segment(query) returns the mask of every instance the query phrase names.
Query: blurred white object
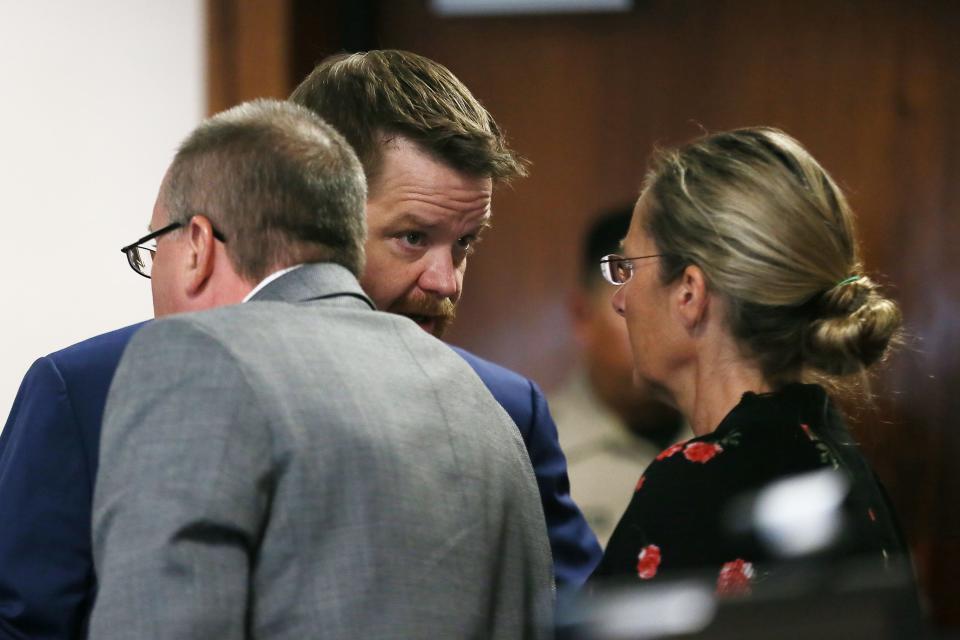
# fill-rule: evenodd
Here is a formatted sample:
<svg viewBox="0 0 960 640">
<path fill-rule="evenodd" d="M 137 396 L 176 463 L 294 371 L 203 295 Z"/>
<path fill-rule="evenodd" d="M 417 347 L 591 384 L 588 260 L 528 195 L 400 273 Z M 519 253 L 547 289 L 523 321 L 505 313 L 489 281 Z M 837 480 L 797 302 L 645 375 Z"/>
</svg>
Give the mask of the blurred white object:
<svg viewBox="0 0 960 640">
<path fill-rule="evenodd" d="M 607 639 L 625 638 L 638 639 L 697 633 L 707 627 L 716 615 L 717 603 L 709 584 L 696 581 L 685 581 L 659 585 L 656 589 L 630 590 L 610 594 L 592 613 L 591 617 L 597 636 Z"/>
<path fill-rule="evenodd" d="M 458 16 L 500 14 L 548 13 L 591 12 L 613 12 L 630 10 L 633 4 L 633 0 L 431 0 L 431 7 L 438 14 L 444 16 Z"/>
<path fill-rule="evenodd" d="M 751 520 L 759 536 L 772 551 L 783 557 L 793 557 L 813 553 L 826 548 L 836 541 L 843 528 L 842 504 L 849 490 L 849 481 L 840 473 L 831 469 L 806 474 L 777 482 L 762 490 L 753 503 Z"/>
</svg>

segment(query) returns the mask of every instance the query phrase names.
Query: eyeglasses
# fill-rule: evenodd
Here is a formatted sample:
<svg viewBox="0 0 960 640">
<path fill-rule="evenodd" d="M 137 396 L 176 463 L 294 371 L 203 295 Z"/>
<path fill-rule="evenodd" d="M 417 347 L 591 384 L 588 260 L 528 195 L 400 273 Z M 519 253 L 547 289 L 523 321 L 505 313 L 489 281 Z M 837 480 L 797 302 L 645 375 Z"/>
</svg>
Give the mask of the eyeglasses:
<svg viewBox="0 0 960 640">
<path fill-rule="evenodd" d="M 135 272 L 144 277 L 151 278 L 153 262 L 157 247 L 157 239 L 163 235 L 184 226 L 184 222 L 174 222 L 139 239 L 130 245 L 124 247 L 120 250 L 127 256 L 128 263 Z M 222 242 L 226 242 L 226 238 L 217 230 L 211 226 L 213 237 Z"/>
<path fill-rule="evenodd" d="M 663 257 L 668 254 L 655 254 L 643 256 L 626 258 L 617 254 L 610 254 L 600 259 L 600 266 L 601 272 L 605 280 L 610 283 L 616 285 L 622 285 L 629 281 L 633 276 L 635 267 L 633 261 L 642 259 Z"/>
</svg>

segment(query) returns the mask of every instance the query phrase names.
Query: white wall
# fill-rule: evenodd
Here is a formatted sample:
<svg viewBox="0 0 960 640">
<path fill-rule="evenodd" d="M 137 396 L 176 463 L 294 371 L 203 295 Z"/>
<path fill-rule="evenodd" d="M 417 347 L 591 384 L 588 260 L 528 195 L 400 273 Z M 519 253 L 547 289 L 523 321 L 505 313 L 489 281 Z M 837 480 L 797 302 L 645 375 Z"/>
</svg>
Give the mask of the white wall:
<svg viewBox="0 0 960 640">
<path fill-rule="evenodd" d="M 23 375 L 35 358 L 91 336 L 152 316 L 149 281 L 131 271 L 118 248 L 144 235 L 161 177 L 178 143 L 203 116 L 205 95 L 203 0 L 0 0 L 0 325 L 0 429 L 4 423 Z"/>
</svg>

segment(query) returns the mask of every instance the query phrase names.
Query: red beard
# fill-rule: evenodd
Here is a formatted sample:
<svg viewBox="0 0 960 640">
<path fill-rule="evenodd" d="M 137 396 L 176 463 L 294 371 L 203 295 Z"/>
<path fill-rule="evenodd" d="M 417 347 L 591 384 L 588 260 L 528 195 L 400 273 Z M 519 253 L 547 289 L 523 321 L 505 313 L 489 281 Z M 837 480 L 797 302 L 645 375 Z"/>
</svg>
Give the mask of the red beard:
<svg viewBox="0 0 960 640">
<path fill-rule="evenodd" d="M 413 320 L 426 331 L 439 338 L 452 323 L 455 317 L 456 304 L 448 298 L 439 299 L 430 297 L 411 295 L 396 302 L 387 309 L 389 312 L 405 316 Z"/>
</svg>

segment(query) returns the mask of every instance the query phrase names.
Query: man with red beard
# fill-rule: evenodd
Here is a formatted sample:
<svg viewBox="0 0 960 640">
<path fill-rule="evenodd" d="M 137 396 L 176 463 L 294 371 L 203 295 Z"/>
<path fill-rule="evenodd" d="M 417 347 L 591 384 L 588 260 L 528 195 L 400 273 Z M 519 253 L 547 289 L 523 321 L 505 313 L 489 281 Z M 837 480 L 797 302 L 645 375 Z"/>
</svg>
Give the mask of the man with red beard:
<svg viewBox="0 0 960 640">
<path fill-rule="evenodd" d="M 368 178 L 366 265 L 360 284 L 380 309 L 406 316 L 439 338 L 451 322 L 461 293 L 468 259 L 490 219 L 493 187 L 526 174 L 523 161 L 512 152 L 491 115 L 447 68 L 422 56 L 403 51 L 383 50 L 327 57 L 294 91 L 289 99 L 316 112 L 344 135 L 357 152 Z M 559 446 L 557 432 L 542 394 L 534 382 L 457 348 L 518 425 L 531 458 L 542 499 L 559 587 L 580 586 L 599 558 L 600 546 L 570 495 L 565 459 Z"/>
</svg>

